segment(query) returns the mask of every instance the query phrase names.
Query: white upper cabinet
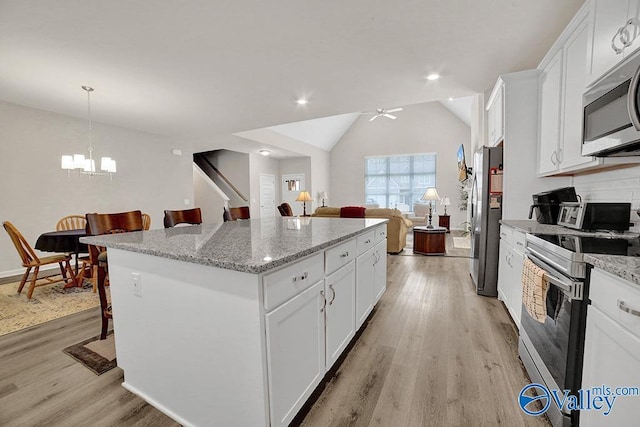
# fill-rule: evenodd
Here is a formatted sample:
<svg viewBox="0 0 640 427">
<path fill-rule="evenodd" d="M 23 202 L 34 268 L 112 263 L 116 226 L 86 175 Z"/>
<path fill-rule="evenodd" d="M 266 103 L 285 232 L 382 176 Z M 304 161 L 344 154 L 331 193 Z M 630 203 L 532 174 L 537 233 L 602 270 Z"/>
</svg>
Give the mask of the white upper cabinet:
<svg viewBox="0 0 640 427">
<path fill-rule="evenodd" d="M 488 146 L 496 146 L 503 140 L 504 136 L 504 86 L 501 80 L 498 81 L 487 103 L 487 139 Z"/>
<path fill-rule="evenodd" d="M 562 51 L 558 51 L 543 70 L 541 77 L 540 94 L 541 98 L 540 103 L 540 134 L 538 166 L 538 170 L 539 174 L 546 174 L 551 172 L 555 172 L 559 169 L 558 152 L 560 149 L 560 128 L 561 106 L 562 76 Z"/>
<path fill-rule="evenodd" d="M 639 0 L 593 0 L 594 15 L 593 24 L 593 34 L 589 75 L 589 83 L 593 82 L 640 46 L 638 14 Z"/>
</svg>

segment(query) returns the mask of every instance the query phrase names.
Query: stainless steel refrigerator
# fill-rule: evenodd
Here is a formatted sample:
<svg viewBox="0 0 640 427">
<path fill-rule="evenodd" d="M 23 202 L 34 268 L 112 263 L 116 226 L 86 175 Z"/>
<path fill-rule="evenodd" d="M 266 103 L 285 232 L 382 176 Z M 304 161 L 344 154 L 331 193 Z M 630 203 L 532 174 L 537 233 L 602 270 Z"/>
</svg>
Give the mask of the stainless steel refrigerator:
<svg viewBox="0 0 640 427">
<path fill-rule="evenodd" d="M 502 173 L 503 151 L 502 147 L 486 147 L 482 146 L 474 155 L 473 164 L 473 173 L 471 193 L 471 252 L 470 273 L 478 294 L 488 296 L 497 296 L 497 279 L 499 248 L 499 224 L 502 214 Z"/>
</svg>

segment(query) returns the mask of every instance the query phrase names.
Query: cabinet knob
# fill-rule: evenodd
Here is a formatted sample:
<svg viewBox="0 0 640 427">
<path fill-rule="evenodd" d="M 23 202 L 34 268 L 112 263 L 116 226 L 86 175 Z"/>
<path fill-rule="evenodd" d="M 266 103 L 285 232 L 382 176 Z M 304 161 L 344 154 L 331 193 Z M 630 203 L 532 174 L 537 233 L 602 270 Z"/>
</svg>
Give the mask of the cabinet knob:
<svg viewBox="0 0 640 427">
<path fill-rule="evenodd" d="M 305 273 L 299 276 L 294 276 L 292 279 L 293 282 L 295 282 L 299 281 L 304 280 L 308 277 L 308 273 L 307 272 L 303 272 Z"/>
<path fill-rule="evenodd" d="M 343 258 L 347 257 L 349 256 L 349 252 L 348 251 L 346 252 L 341 254 L 340 257 Z"/>
</svg>

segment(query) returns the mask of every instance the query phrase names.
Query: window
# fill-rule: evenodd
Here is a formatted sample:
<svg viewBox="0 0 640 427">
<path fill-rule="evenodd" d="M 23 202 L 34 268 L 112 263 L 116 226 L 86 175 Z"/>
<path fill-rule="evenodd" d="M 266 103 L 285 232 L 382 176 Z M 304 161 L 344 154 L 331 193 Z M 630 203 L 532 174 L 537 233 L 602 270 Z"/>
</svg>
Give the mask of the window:
<svg viewBox="0 0 640 427">
<path fill-rule="evenodd" d="M 398 156 L 365 157 L 365 190 L 366 204 L 377 204 L 381 207 L 396 208 L 402 211 L 413 211 L 414 203 L 425 203 L 420 199 L 428 187 L 436 187 L 436 161 L 437 157 L 436 153 Z"/>
</svg>

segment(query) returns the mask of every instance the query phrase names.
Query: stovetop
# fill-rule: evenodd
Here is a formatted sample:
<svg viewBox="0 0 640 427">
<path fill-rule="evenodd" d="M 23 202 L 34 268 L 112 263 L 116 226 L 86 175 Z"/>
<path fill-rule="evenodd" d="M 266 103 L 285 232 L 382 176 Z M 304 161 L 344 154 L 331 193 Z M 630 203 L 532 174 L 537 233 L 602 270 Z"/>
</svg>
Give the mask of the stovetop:
<svg viewBox="0 0 640 427">
<path fill-rule="evenodd" d="M 539 234 L 532 235 L 545 241 L 574 254 L 571 258 L 575 258 L 575 255 L 588 253 L 593 254 L 620 255 L 625 256 L 640 256 L 640 238 L 623 234 L 608 234 L 602 233 L 591 236 Z"/>
</svg>

